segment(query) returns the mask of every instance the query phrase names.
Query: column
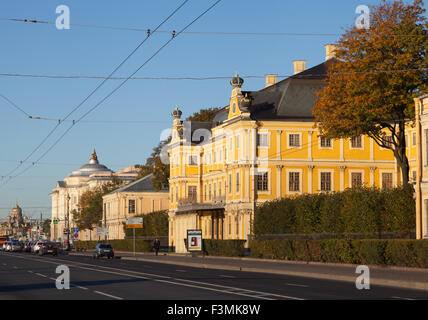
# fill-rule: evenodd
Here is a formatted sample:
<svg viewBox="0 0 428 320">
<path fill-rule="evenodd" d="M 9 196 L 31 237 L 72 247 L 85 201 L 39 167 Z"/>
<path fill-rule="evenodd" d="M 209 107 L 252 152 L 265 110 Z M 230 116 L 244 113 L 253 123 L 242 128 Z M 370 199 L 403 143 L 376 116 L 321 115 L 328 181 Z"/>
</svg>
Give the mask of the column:
<svg viewBox="0 0 428 320">
<path fill-rule="evenodd" d="M 308 165 L 308 193 L 311 194 L 313 193 L 313 171 L 314 165 Z"/>
<path fill-rule="evenodd" d="M 277 157 L 276 157 L 278 160 L 282 158 L 281 151 L 281 138 L 282 130 L 277 130 Z"/>
<path fill-rule="evenodd" d="M 340 166 L 340 191 L 344 191 L 345 179 L 345 172 L 346 166 Z"/>
<path fill-rule="evenodd" d="M 312 137 L 313 131 L 308 131 L 308 160 L 311 161 L 312 161 Z"/>
<path fill-rule="evenodd" d="M 374 187 L 375 183 L 375 173 L 376 167 L 372 167 L 374 166 L 370 167 L 370 186 L 373 187 Z"/>
<path fill-rule="evenodd" d="M 340 140 L 340 161 L 344 161 L 344 141 L 342 137 Z"/>
<path fill-rule="evenodd" d="M 282 188 L 281 184 L 282 172 L 283 165 L 278 165 L 276 166 L 277 170 L 277 198 L 280 199 L 281 199 L 282 195 Z"/>
</svg>

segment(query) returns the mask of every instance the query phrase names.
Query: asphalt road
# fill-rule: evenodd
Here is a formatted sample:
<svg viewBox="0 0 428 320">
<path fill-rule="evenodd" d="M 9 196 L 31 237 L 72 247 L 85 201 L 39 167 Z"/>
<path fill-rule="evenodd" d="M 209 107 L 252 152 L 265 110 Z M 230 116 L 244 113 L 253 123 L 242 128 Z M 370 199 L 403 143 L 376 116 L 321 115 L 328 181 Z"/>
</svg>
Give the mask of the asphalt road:
<svg viewBox="0 0 428 320">
<path fill-rule="evenodd" d="M 369 290 L 358 290 L 354 284 L 348 282 L 292 276 L 213 269 L 205 269 L 144 261 L 139 261 L 116 259 L 111 260 L 105 259 L 96 260 L 83 256 L 61 255 L 56 257 L 48 256 L 39 257 L 28 253 L 10 253 L 0 252 L 0 300 L 43 300 L 105 300 L 228 300 L 306 300 L 331 299 L 335 300 L 352 299 L 376 299 L 409 300 L 428 299 L 427 291 L 377 286 L 373 285 Z M 67 265 L 70 271 L 70 290 L 60 290 L 56 288 L 56 279 L 61 275 L 54 272 L 59 265 Z"/>
</svg>

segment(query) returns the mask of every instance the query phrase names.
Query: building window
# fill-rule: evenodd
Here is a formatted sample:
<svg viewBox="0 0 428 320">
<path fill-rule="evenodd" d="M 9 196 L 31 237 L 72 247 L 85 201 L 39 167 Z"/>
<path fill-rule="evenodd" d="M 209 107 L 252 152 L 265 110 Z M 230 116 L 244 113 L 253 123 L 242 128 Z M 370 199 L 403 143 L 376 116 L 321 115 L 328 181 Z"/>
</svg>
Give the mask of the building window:
<svg viewBox="0 0 428 320">
<path fill-rule="evenodd" d="M 197 165 L 197 156 L 195 155 L 190 155 L 189 158 L 189 165 Z"/>
<path fill-rule="evenodd" d="M 260 133 L 262 134 L 258 134 L 258 145 L 261 147 L 267 147 L 269 146 L 268 135 L 267 133 Z"/>
<path fill-rule="evenodd" d="M 236 236 L 239 237 L 239 217 L 237 213 L 236 215 L 236 219 L 235 217 L 236 223 Z"/>
<path fill-rule="evenodd" d="M 393 174 L 389 172 L 383 172 L 382 175 L 382 189 L 391 189 L 393 186 Z"/>
<path fill-rule="evenodd" d="M 266 173 L 261 173 L 257 175 L 257 190 L 260 191 L 267 191 L 268 189 L 268 172 L 264 172 Z"/>
<path fill-rule="evenodd" d="M 220 198 L 222 193 L 221 186 L 221 181 L 219 181 L 219 196 Z"/>
<path fill-rule="evenodd" d="M 212 193 L 211 185 L 210 183 L 209 186 L 209 200 L 213 199 L 212 198 L 212 194 L 211 191 Z"/>
<path fill-rule="evenodd" d="M 300 134 L 290 134 L 289 137 L 289 146 L 292 147 L 300 147 Z"/>
<path fill-rule="evenodd" d="M 188 199 L 192 201 L 193 202 L 195 202 L 197 198 L 197 187 L 195 186 L 188 186 Z"/>
<path fill-rule="evenodd" d="M 135 212 L 135 200 L 128 200 L 128 213 L 130 214 L 134 214 Z"/>
<path fill-rule="evenodd" d="M 237 135 L 236 139 L 236 143 L 238 150 L 240 147 L 240 135 Z"/>
<path fill-rule="evenodd" d="M 236 174 L 236 192 L 239 193 L 240 191 L 240 176 L 238 171 Z"/>
<path fill-rule="evenodd" d="M 176 186 L 176 193 L 175 198 L 176 196 L 176 201 L 178 201 L 178 186 Z"/>
<path fill-rule="evenodd" d="M 207 198 L 207 186 L 205 183 L 204 188 L 204 199 L 206 202 Z"/>
<path fill-rule="evenodd" d="M 351 148 L 362 148 L 362 137 L 360 136 L 355 137 L 351 138 Z"/>
<path fill-rule="evenodd" d="M 300 191 L 300 173 L 298 172 L 289 172 L 289 191 L 294 191 L 292 192 Z"/>
<path fill-rule="evenodd" d="M 173 191 L 174 193 L 174 188 L 172 185 L 171 190 L 171 202 L 174 202 L 174 196 Z"/>
<path fill-rule="evenodd" d="M 236 103 L 233 103 L 232 108 L 232 113 L 235 114 L 236 112 Z"/>
<path fill-rule="evenodd" d="M 320 147 L 323 148 L 331 148 L 331 139 L 326 138 L 322 137 L 320 139 Z"/>
<path fill-rule="evenodd" d="M 385 136 L 385 143 L 384 143 L 386 147 L 391 148 L 392 148 L 393 144 L 393 140 L 392 136 Z"/>
<path fill-rule="evenodd" d="M 331 181 L 331 172 L 321 172 L 320 175 L 320 187 L 321 191 L 330 191 L 332 190 Z"/>
<path fill-rule="evenodd" d="M 217 200 L 217 196 L 216 195 L 217 191 L 216 187 L 216 183 L 214 183 L 213 187 L 214 195 L 213 199 L 216 200 Z"/>
<path fill-rule="evenodd" d="M 416 170 L 413 170 L 412 173 L 412 181 L 415 182 L 416 182 L 417 178 L 417 174 Z"/>
<path fill-rule="evenodd" d="M 416 132 L 413 132 L 412 135 L 412 145 L 413 147 L 416 146 Z"/>
<path fill-rule="evenodd" d="M 233 192 L 232 191 L 232 174 L 229 174 L 229 193 Z"/>
<path fill-rule="evenodd" d="M 357 188 L 362 187 L 362 173 L 360 172 L 352 172 L 351 175 L 351 187 L 353 188 Z"/>
<path fill-rule="evenodd" d="M 233 149 L 233 139 L 231 136 L 229 146 L 229 150 L 232 151 Z"/>
</svg>

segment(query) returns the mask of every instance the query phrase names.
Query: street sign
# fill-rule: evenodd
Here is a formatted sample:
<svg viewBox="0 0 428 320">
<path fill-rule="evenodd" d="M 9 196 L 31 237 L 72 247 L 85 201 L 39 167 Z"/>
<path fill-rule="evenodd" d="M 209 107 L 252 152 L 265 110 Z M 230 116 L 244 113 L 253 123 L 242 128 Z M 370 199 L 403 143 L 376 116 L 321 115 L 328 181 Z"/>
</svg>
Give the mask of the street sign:
<svg viewBox="0 0 428 320">
<path fill-rule="evenodd" d="M 133 218 L 127 218 L 126 221 L 126 228 L 143 228 L 143 218 L 141 217 L 135 217 Z"/>
<path fill-rule="evenodd" d="M 200 229 L 194 229 L 192 230 L 187 230 L 187 250 L 190 252 L 202 251 L 202 230 Z"/>
<path fill-rule="evenodd" d="M 57 225 L 59 221 L 60 220 L 56 218 L 54 219 L 53 220 L 53 224 L 56 225 Z"/>
<path fill-rule="evenodd" d="M 104 228 L 98 227 L 97 230 L 97 235 L 100 236 L 108 236 L 109 232 L 108 233 L 108 228 Z"/>
</svg>

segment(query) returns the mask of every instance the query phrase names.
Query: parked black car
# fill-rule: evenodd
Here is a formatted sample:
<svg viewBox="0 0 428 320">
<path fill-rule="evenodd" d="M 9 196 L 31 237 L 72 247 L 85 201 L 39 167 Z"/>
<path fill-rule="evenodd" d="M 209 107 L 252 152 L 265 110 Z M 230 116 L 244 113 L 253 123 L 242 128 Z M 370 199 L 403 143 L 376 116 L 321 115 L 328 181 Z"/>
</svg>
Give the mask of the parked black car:
<svg viewBox="0 0 428 320">
<path fill-rule="evenodd" d="M 94 259 L 106 256 L 109 259 L 114 257 L 114 250 L 111 245 L 112 244 L 104 243 L 98 243 L 95 248 L 93 256 Z"/>
<path fill-rule="evenodd" d="M 51 254 L 55 256 L 58 254 L 58 247 L 55 243 L 51 242 L 45 242 L 40 245 L 38 253 L 41 256 L 47 254 Z"/>
</svg>

